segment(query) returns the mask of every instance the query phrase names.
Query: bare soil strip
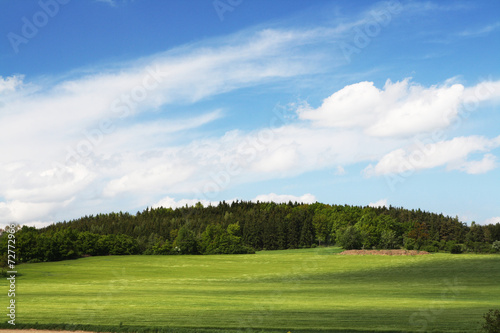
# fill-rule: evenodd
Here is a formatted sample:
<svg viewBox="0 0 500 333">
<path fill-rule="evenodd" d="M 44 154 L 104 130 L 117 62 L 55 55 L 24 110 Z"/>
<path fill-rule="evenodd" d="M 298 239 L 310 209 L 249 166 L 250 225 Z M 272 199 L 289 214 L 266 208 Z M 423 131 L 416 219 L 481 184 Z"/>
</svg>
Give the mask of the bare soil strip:
<svg viewBox="0 0 500 333">
<path fill-rule="evenodd" d="M 343 255 L 388 255 L 392 256 L 396 255 L 406 255 L 404 256 L 412 255 L 410 256 L 417 255 L 423 255 L 430 254 L 430 253 L 425 251 L 409 250 L 347 250 L 340 253 L 338 254 Z"/>
</svg>

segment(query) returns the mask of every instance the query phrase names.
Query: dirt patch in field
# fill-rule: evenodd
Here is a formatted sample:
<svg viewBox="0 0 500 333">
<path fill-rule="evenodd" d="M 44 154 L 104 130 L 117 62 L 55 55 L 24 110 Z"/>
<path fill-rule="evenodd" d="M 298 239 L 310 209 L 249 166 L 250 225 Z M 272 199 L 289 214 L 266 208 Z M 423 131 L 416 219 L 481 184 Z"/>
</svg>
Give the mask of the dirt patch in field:
<svg viewBox="0 0 500 333">
<path fill-rule="evenodd" d="M 388 256 L 400 255 L 398 256 L 404 255 L 408 256 L 409 255 L 423 255 L 428 254 L 430 253 L 425 251 L 409 250 L 347 250 L 340 253 L 338 254 L 343 255 L 390 255 Z"/>
</svg>

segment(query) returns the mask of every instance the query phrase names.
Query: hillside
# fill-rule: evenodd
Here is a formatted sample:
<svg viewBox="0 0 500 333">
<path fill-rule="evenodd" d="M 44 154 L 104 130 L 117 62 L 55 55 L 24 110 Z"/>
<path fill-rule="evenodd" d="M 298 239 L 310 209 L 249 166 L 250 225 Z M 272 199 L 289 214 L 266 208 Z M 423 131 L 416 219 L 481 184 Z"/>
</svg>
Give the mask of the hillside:
<svg viewBox="0 0 500 333">
<path fill-rule="evenodd" d="M 238 201 L 230 204 L 223 202 L 216 206 L 203 207 L 200 203 L 193 207 L 147 209 L 134 215 L 122 212 L 87 216 L 74 220 L 57 223 L 40 230 L 26 226 L 17 231 L 16 236 L 19 262 L 57 261 L 89 255 L 130 254 L 211 254 L 252 253 L 256 250 L 274 250 L 300 248 L 337 244 L 346 249 L 399 248 L 422 250 L 433 252 L 439 251 L 462 252 L 497 252 L 500 239 L 500 224 L 483 226 L 473 224 L 469 226 L 455 218 L 425 211 L 391 207 L 362 207 L 345 205 L 309 204 L 290 203 L 282 204 Z M 1 246 L 6 248 L 6 237 L 2 237 Z"/>
</svg>

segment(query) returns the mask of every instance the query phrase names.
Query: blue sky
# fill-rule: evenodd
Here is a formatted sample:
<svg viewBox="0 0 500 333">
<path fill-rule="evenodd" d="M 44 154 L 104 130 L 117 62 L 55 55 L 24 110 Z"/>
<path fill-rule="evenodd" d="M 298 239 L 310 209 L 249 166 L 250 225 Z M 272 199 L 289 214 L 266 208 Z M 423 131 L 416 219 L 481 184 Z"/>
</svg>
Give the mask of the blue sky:
<svg viewBox="0 0 500 333">
<path fill-rule="evenodd" d="M 500 3 L 496 1 L 301 1 L 297 0 L 89 1 L 42 0 L 38 1 L 0 1 L 0 227 L 12 222 L 38 226 L 87 215 L 115 211 L 136 212 L 152 206 L 177 206 L 199 202 L 212 205 L 221 200 L 299 201 L 357 205 L 389 205 L 459 216 L 463 222 L 500 223 L 500 65 Z"/>
</svg>

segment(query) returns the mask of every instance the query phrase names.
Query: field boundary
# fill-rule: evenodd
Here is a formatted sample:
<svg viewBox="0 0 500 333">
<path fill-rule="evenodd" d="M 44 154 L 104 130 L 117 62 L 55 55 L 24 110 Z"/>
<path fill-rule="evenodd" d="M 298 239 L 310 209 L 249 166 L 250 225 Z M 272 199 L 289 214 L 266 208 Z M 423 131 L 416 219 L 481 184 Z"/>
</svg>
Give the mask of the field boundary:
<svg viewBox="0 0 500 333">
<path fill-rule="evenodd" d="M 342 255 L 378 255 L 399 256 L 406 256 L 425 255 L 430 254 L 430 253 L 426 251 L 410 250 L 399 250 L 394 249 L 390 250 L 346 250 L 339 253 L 337 254 Z"/>
<path fill-rule="evenodd" d="M 61 333 L 65 332 L 70 333 L 235 333 L 250 332 L 273 333 L 285 333 L 289 332 L 296 333 L 384 333 L 401 333 L 400 330 L 376 331 L 372 330 L 334 329 L 300 329 L 296 330 L 282 329 L 250 328 L 229 329 L 227 328 L 200 328 L 178 327 L 152 327 L 130 326 L 80 325 L 82 324 L 22 324 L 20 323 L 13 326 L 7 323 L 0 323 L 0 333 L 51 333 Z M 406 333 L 411 333 L 411 331 L 406 331 Z"/>
</svg>

